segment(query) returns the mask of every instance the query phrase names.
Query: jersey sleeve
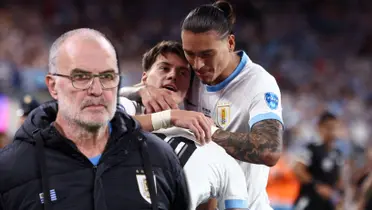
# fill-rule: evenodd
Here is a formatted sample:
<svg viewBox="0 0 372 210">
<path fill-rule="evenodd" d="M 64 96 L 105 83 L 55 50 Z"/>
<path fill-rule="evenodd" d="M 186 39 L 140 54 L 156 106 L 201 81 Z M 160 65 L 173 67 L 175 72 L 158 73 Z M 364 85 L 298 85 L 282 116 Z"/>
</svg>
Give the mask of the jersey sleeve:
<svg viewBox="0 0 372 210">
<path fill-rule="evenodd" d="M 132 116 L 138 114 L 137 112 L 136 114 L 138 104 L 136 102 L 132 101 L 125 97 L 119 97 L 119 108 L 125 109 L 124 110 L 125 112 Z"/>
<path fill-rule="evenodd" d="M 221 163 L 223 164 L 224 172 L 222 173 L 223 177 L 221 177 L 221 186 L 220 190 L 221 198 L 219 202 L 219 209 L 232 209 L 236 208 L 243 209 L 248 209 L 249 205 L 247 188 L 246 179 L 244 174 L 241 168 L 235 159 L 227 155 Z"/>
<path fill-rule="evenodd" d="M 254 124 L 263 120 L 272 119 L 279 120 L 283 125 L 282 112 L 281 97 L 281 93 L 276 81 L 275 78 L 270 75 L 265 74 L 257 77 L 256 81 L 254 82 L 251 95 L 252 95 L 251 104 L 249 108 L 249 113 L 250 117 L 249 121 L 249 125 L 251 128 Z"/>
</svg>

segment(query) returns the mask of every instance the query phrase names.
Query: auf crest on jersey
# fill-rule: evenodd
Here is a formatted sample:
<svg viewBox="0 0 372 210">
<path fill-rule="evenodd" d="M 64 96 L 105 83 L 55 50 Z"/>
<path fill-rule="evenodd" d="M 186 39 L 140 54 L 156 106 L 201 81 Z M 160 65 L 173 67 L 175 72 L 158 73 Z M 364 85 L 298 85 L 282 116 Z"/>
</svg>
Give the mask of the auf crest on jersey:
<svg viewBox="0 0 372 210">
<path fill-rule="evenodd" d="M 230 112 L 231 104 L 229 103 L 219 103 L 217 106 L 217 122 L 220 127 L 224 128 L 229 125 L 230 121 Z"/>
<path fill-rule="evenodd" d="M 136 170 L 136 177 L 139 190 L 139 191 L 141 195 L 147 202 L 151 204 L 151 201 L 149 189 L 147 180 L 143 170 Z M 156 178 L 154 174 L 155 188 L 156 190 Z"/>
</svg>

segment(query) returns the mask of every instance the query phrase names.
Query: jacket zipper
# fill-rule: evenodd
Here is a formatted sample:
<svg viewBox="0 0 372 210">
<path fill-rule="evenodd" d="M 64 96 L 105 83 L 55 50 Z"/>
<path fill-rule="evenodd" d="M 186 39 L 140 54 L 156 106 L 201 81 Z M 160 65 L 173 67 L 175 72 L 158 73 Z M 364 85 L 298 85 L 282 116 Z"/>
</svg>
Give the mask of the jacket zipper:
<svg viewBox="0 0 372 210">
<path fill-rule="evenodd" d="M 93 169 L 94 175 L 96 175 L 97 169 L 97 165 L 93 165 Z"/>
</svg>

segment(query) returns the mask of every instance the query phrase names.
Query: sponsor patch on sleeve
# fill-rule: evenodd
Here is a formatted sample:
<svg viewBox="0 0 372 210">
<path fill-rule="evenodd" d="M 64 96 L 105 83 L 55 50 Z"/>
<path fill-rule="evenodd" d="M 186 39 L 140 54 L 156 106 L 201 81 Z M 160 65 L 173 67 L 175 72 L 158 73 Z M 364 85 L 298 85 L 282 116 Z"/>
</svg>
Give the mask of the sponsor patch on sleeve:
<svg viewBox="0 0 372 210">
<path fill-rule="evenodd" d="M 278 96 L 274 93 L 270 92 L 266 92 L 268 93 L 265 93 L 264 98 L 265 96 L 265 100 L 270 109 L 275 110 L 278 108 L 279 100 Z"/>
</svg>

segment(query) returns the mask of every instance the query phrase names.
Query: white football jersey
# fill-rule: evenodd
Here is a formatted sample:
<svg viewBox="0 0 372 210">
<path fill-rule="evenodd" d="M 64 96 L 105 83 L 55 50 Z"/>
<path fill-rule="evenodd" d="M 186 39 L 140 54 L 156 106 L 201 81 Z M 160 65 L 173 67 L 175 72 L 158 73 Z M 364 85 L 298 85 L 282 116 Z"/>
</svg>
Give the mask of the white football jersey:
<svg viewBox="0 0 372 210">
<path fill-rule="evenodd" d="M 214 86 L 203 85 L 197 78 L 195 78 L 187 100 L 185 103 L 185 109 L 201 112 L 214 119 L 215 123 L 223 129 L 233 132 L 238 132 L 247 133 L 254 124 L 260 121 L 268 119 L 276 119 L 283 123 L 282 118 L 281 93 L 275 78 L 259 65 L 252 62 L 244 51 L 240 51 L 241 60 L 239 64 L 232 74 L 226 79 L 220 83 Z M 266 187 L 269 173 L 269 167 L 262 165 L 254 164 L 238 161 L 245 174 L 249 198 L 249 210 L 264 210 L 271 209 L 266 191 Z"/>
<path fill-rule="evenodd" d="M 186 178 L 188 183 L 191 203 L 190 209 L 194 210 L 197 206 L 206 202 L 211 198 L 216 198 L 218 201 L 218 206 L 220 210 L 231 208 L 240 208 L 247 209 L 249 205 L 247 188 L 241 186 L 246 186 L 245 176 L 238 163 L 231 156 L 227 154 L 225 150 L 214 142 L 201 146 L 197 145 L 194 134 L 188 130 L 176 127 L 160 130 L 152 132 L 165 141 L 173 148 L 177 155 L 184 170 Z M 121 97 L 119 101 L 121 105 L 129 115 L 141 114 L 143 110 L 137 103 L 129 100 L 127 98 Z"/>
</svg>

